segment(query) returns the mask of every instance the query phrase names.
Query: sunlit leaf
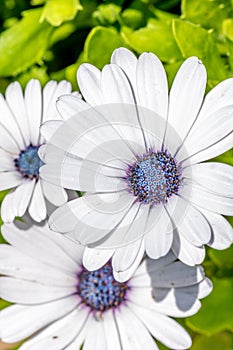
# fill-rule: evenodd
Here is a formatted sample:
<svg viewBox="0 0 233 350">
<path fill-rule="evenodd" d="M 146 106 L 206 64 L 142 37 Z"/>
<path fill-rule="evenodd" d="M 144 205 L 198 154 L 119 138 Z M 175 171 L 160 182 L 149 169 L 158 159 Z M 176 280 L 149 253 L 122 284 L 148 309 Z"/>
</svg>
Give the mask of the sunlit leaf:
<svg viewBox="0 0 233 350">
<path fill-rule="evenodd" d="M 213 281 L 214 287 L 212 292 L 207 298 L 202 301 L 202 307 L 197 314 L 187 319 L 187 325 L 193 330 L 199 333 L 209 336 L 225 330 L 233 331 L 233 318 L 232 314 L 233 306 L 233 278 L 224 278 L 220 279 L 214 278 Z"/>
<path fill-rule="evenodd" d="M 84 9 L 81 5 L 78 0 L 47 0 L 42 12 L 41 16 L 40 21 L 44 21 L 45 19 L 51 24 L 54 26 L 58 26 L 62 24 L 63 22 L 71 20 L 75 17 L 78 11 Z"/>
<path fill-rule="evenodd" d="M 112 24 L 117 21 L 117 19 L 121 10 L 121 7 L 114 4 L 103 4 L 97 7 L 99 8 L 93 13 L 93 19 L 94 17 L 97 21 L 97 23 L 102 25 L 107 24 Z"/>
<path fill-rule="evenodd" d="M 42 59 L 47 48 L 48 48 L 53 27 L 46 22 L 40 23 L 39 20 L 41 13 L 41 9 L 36 9 L 24 12 L 24 17 L 9 29 L 3 32 L 0 37 L 0 76 L 9 76 L 16 75 L 29 67 L 35 63 L 39 63 Z"/>
<path fill-rule="evenodd" d="M 177 45 L 172 32 L 171 20 L 163 21 L 155 19 L 150 19 L 146 27 L 134 31 L 131 28 L 125 27 L 122 28 L 122 35 L 130 47 L 139 53 L 146 51 L 152 52 L 159 56 L 162 61 L 171 63 L 182 59 L 181 53 Z"/>
<path fill-rule="evenodd" d="M 216 85 L 218 82 L 228 77 L 228 73 L 226 68 L 224 65 L 215 43 L 215 40 L 211 31 L 206 30 L 197 25 L 187 22 L 180 20 L 173 20 L 173 30 L 176 41 L 185 59 L 191 56 L 196 56 L 203 61 L 207 69 L 208 75 L 209 85 L 212 86 Z"/>
<path fill-rule="evenodd" d="M 224 163 L 228 164 L 233 165 L 233 149 L 231 149 L 221 155 L 218 156 L 212 159 L 211 161 L 215 161 Z"/>
<path fill-rule="evenodd" d="M 233 276 L 233 245 L 227 249 L 222 251 L 216 250 L 211 249 L 209 252 L 209 255 L 213 262 L 220 268 L 224 270 L 230 270 L 232 273 Z"/>
<path fill-rule="evenodd" d="M 187 19 L 208 29 L 213 28 L 220 32 L 222 31 L 222 22 L 225 18 L 232 17 L 233 14 L 231 4 L 231 0 L 182 0 L 182 13 L 185 19 Z"/>
<path fill-rule="evenodd" d="M 93 28 L 86 40 L 84 48 L 83 61 L 89 62 L 95 65 L 100 68 L 105 64 L 109 63 L 111 55 L 113 50 L 123 45 L 123 40 L 115 28 L 111 27 L 108 28 L 104 27 L 98 26 Z"/>
<path fill-rule="evenodd" d="M 192 350 L 206 350 L 210 349 L 217 350 L 232 350 L 233 348 L 233 335 L 229 333 L 225 332 L 210 336 L 212 337 L 206 337 L 202 335 L 198 336 L 194 339 L 193 346 L 189 349 Z"/>
</svg>

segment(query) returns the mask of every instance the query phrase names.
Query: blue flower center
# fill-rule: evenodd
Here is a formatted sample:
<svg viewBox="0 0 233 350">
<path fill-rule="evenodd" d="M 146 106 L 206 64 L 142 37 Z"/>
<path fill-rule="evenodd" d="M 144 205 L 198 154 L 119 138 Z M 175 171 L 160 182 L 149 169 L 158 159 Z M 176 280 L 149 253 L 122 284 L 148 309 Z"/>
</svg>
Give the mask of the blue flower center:
<svg viewBox="0 0 233 350">
<path fill-rule="evenodd" d="M 111 264 L 107 263 L 101 268 L 97 270 L 93 271 L 88 271 L 84 269 L 78 274 L 79 282 L 77 289 L 78 293 L 82 300 L 84 304 L 88 306 L 93 310 L 102 312 L 107 310 L 111 308 L 115 308 L 121 304 L 125 300 L 126 292 L 128 288 L 127 283 L 120 283 L 114 279 Z"/>
<path fill-rule="evenodd" d="M 169 197 L 178 193 L 181 183 L 181 171 L 180 166 L 178 166 L 174 158 L 166 151 L 159 151 L 155 152 L 149 149 L 149 152 L 140 157 L 132 164 L 128 167 L 125 178 L 130 192 L 141 202 L 145 204 L 149 204 L 153 206 L 160 203 L 166 203 Z"/>
<path fill-rule="evenodd" d="M 35 146 L 29 145 L 25 150 L 21 151 L 21 152 L 18 157 L 14 160 L 17 170 L 26 178 L 30 178 L 30 179 L 34 178 L 38 179 L 39 177 L 39 170 L 43 163 L 40 159 L 38 155 L 38 150 L 40 146 Z"/>
</svg>

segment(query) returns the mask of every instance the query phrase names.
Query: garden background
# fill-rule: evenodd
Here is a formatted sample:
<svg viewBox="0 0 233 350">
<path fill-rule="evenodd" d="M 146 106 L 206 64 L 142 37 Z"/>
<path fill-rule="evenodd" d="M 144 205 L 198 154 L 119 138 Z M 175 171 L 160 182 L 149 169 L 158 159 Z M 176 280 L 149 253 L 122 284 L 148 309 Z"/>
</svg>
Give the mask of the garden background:
<svg viewBox="0 0 233 350">
<path fill-rule="evenodd" d="M 226 78 L 233 77 L 233 0 L 118 0 L 114 1 L 78 0 L 0 0 L 0 92 L 4 94 L 7 85 L 16 79 L 24 86 L 32 78 L 38 78 L 43 85 L 50 79 L 60 80 L 65 79 L 71 81 L 74 90 L 78 89 L 76 78 L 76 70 L 82 62 L 89 62 L 101 68 L 109 62 L 112 51 L 117 47 L 124 46 L 134 51 L 137 55 L 145 51 L 154 52 L 165 65 L 170 85 L 178 68 L 187 57 L 194 55 L 199 57 L 207 67 L 208 79 L 207 91 Z M 233 350 L 233 246 L 225 251 L 208 250 L 204 265 L 207 274 L 215 284 L 212 294 L 203 301 L 203 305 L 198 314 L 180 321 L 192 336 L 193 340 L 192 350 Z M 231 150 L 216 158 L 216 160 L 233 165 L 233 151 Z M 0 349 L 17 349 L 16 345 L 10 347 L 0 344 Z M 0 300 L 0 309 L 5 307 L 10 303 Z M 7 192 L 0 192 L 0 202 Z M 167 348 L 159 344 L 160 349 L 164 350 Z M 228 218 L 232 224 L 233 218 Z"/>
</svg>

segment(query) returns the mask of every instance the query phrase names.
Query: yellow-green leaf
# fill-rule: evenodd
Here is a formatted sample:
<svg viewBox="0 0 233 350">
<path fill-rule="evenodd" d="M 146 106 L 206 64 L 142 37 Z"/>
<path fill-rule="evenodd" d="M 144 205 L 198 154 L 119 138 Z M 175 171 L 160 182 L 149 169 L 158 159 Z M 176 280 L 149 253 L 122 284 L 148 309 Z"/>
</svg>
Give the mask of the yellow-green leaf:
<svg viewBox="0 0 233 350">
<path fill-rule="evenodd" d="M 71 20 L 75 17 L 78 11 L 84 9 L 81 5 L 78 0 L 47 0 L 42 13 L 40 20 L 41 22 L 45 20 L 45 19 L 51 24 L 54 26 L 58 26 L 62 24 L 63 22 Z"/>
<path fill-rule="evenodd" d="M 53 27 L 47 22 L 40 23 L 39 20 L 41 16 L 41 9 L 35 9 L 23 12 L 23 18 L 10 28 L 1 33 L 0 38 L 0 76 L 14 76 L 22 72 L 31 66 L 36 63 L 40 63 L 43 58 L 45 52 L 49 45 L 51 33 L 53 32 Z"/>
</svg>

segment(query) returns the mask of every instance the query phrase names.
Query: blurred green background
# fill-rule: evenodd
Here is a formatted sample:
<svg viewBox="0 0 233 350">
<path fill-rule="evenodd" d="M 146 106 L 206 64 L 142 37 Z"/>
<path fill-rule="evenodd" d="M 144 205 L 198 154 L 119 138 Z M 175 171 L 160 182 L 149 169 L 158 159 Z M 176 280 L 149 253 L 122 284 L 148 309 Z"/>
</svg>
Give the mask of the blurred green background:
<svg viewBox="0 0 233 350">
<path fill-rule="evenodd" d="M 118 0 L 114 1 L 70 0 L 0 0 L 0 92 L 4 93 L 7 85 L 16 79 L 24 86 L 30 78 L 38 78 L 43 85 L 50 79 L 62 80 L 67 79 L 71 81 L 74 89 L 77 90 L 76 71 L 81 63 L 89 62 L 101 68 L 109 62 L 112 51 L 117 47 L 124 46 L 139 54 L 144 51 L 150 51 L 158 55 L 165 65 L 170 85 L 178 68 L 187 57 L 194 55 L 198 56 L 206 66 L 208 74 L 207 91 L 226 78 L 233 77 L 233 0 Z M 192 336 L 193 340 L 192 350 L 233 350 L 233 246 L 225 251 L 208 250 L 204 265 L 207 275 L 213 280 L 214 288 L 212 294 L 203 301 L 203 306 L 198 314 L 180 321 Z M 233 165 L 233 151 L 231 150 L 216 158 L 219 161 Z M 5 301 L 0 301 L 0 309 L 8 305 Z M 0 202 L 4 196 L 5 192 L 0 194 Z M 159 344 L 161 349 L 167 349 Z M 6 349 L 1 344 L 0 349 Z M 232 218 L 227 219 L 233 223 Z"/>
</svg>

